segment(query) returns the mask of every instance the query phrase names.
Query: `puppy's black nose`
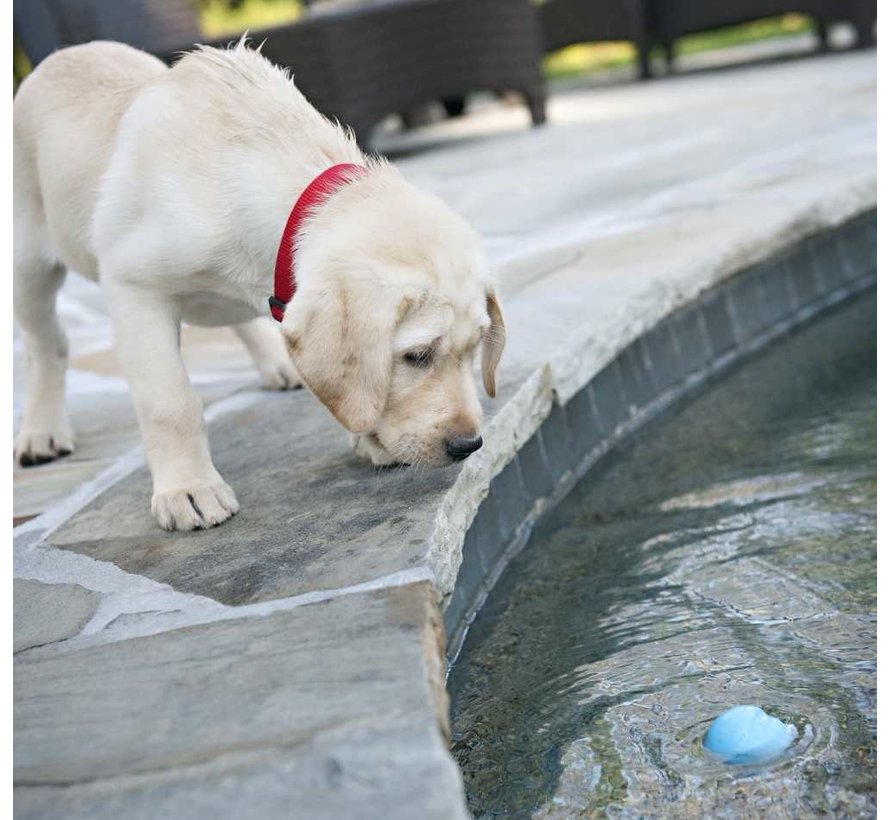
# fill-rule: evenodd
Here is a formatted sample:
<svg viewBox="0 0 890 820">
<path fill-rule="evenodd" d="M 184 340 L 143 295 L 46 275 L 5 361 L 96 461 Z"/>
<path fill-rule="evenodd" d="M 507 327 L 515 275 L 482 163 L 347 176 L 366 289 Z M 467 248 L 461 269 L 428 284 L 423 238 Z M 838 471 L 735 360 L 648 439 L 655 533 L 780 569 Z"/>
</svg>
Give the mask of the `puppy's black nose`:
<svg viewBox="0 0 890 820">
<path fill-rule="evenodd" d="M 457 461 L 463 460 L 482 446 L 483 440 L 480 435 L 475 437 L 464 437 L 447 440 L 445 445 L 447 454 L 452 460 Z"/>
</svg>

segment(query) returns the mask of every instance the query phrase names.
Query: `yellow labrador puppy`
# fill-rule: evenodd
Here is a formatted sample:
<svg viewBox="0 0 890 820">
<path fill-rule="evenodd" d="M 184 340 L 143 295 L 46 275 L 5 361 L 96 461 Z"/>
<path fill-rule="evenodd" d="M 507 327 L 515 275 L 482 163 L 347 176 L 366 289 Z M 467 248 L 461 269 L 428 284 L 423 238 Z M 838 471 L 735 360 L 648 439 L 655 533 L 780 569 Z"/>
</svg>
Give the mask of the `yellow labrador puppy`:
<svg viewBox="0 0 890 820">
<path fill-rule="evenodd" d="M 68 268 L 101 282 L 113 321 L 116 348 L 128 378 L 153 479 L 152 511 L 165 530 L 203 528 L 221 523 L 239 510 L 236 497 L 212 463 L 200 402 L 192 390 L 179 351 L 179 324 L 234 325 L 270 386 L 294 386 L 299 377 L 353 436 L 354 450 L 376 464 L 444 465 L 467 456 L 480 447 L 481 410 L 472 373 L 473 356 L 480 347 L 485 390 L 494 395 L 494 375 L 504 342 L 504 327 L 491 272 L 477 234 L 439 200 L 408 185 L 393 167 L 364 157 L 348 134 L 315 111 L 285 74 L 243 43 L 230 50 L 198 48 L 169 69 L 155 58 L 120 44 L 97 42 L 61 50 L 44 61 L 24 82 L 14 100 L 14 301 L 27 352 L 27 403 L 14 452 L 22 465 L 39 463 L 70 453 L 75 445 L 63 404 L 68 345 L 55 313 L 55 298 Z M 297 292 L 290 304 L 272 301 L 280 326 L 269 316 L 269 300 L 276 271 Z M 305 208 L 294 204 L 336 165 L 348 169 Z"/>
</svg>

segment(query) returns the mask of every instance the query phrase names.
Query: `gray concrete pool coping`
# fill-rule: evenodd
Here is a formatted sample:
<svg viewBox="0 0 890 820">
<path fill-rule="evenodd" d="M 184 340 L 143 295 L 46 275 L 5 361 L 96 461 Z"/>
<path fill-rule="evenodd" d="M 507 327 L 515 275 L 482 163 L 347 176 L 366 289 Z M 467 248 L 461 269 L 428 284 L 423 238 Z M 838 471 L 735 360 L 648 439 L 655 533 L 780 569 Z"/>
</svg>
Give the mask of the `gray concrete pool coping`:
<svg viewBox="0 0 890 820">
<path fill-rule="evenodd" d="M 157 530 L 147 511 L 148 477 L 138 452 L 123 458 L 61 506 L 16 529 L 14 552 L 18 650 L 15 661 L 15 772 L 17 817 L 81 817 L 467 817 L 460 775 L 447 750 L 446 657 L 454 658 L 466 626 L 507 559 L 521 548 L 536 518 L 564 495 L 596 458 L 667 404 L 774 336 L 875 282 L 876 189 L 872 147 L 850 139 L 842 127 L 815 157 L 806 145 L 730 176 L 720 174 L 666 195 L 648 221 L 584 235 L 502 262 L 510 339 L 496 399 L 489 404 L 484 449 L 459 467 L 442 471 L 370 470 L 351 459 L 341 432 L 309 396 L 240 394 L 216 404 L 209 425 L 216 462 L 240 495 L 245 511 L 218 531 L 173 535 Z M 300 472 L 281 467 L 282 448 Z"/>
</svg>

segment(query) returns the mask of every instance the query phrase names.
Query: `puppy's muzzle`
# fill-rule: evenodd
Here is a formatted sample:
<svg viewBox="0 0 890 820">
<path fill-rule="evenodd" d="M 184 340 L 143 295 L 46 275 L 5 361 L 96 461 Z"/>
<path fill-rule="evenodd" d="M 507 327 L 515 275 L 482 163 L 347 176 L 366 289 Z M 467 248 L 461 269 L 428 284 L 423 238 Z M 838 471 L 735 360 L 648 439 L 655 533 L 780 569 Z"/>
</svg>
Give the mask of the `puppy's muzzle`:
<svg viewBox="0 0 890 820">
<path fill-rule="evenodd" d="M 474 437 L 461 437 L 447 440 L 445 444 L 446 454 L 454 461 L 460 461 L 465 459 L 474 452 L 481 448 L 483 441 L 482 437 L 478 435 Z"/>
</svg>

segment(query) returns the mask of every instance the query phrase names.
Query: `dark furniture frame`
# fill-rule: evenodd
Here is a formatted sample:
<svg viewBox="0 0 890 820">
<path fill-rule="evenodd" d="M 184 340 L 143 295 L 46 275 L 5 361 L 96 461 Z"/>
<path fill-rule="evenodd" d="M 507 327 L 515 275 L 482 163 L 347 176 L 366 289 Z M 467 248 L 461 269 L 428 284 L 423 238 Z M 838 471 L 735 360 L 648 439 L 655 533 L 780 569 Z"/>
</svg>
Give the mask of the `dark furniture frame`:
<svg viewBox="0 0 890 820">
<path fill-rule="evenodd" d="M 673 61 L 675 41 L 684 35 L 794 12 L 810 15 L 815 19 L 822 49 L 828 49 L 828 27 L 831 22 L 842 20 L 852 21 L 857 33 L 857 46 L 870 46 L 876 14 L 876 0 L 544 0 L 538 9 L 546 53 L 577 43 L 622 40 L 635 44 L 640 77 L 647 78 L 652 76 L 650 53 L 654 46 L 663 46 L 669 69 Z"/>
<path fill-rule="evenodd" d="M 857 34 L 857 46 L 865 47 L 872 42 L 872 27 L 876 17 L 876 0 L 726 0 L 722 2 L 707 0 L 645 0 L 650 42 L 664 47 L 668 67 L 673 63 L 675 41 L 682 36 L 698 32 L 791 13 L 802 13 L 815 19 L 821 50 L 828 50 L 828 32 L 830 23 L 838 21 L 852 21 Z"/>
<path fill-rule="evenodd" d="M 291 69 L 296 85 L 321 112 L 353 128 L 360 142 L 365 144 L 373 127 L 389 114 L 403 112 L 430 100 L 460 101 L 472 90 L 517 91 L 523 95 L 535 125 L 545 121 L 545 89 L 540 69 L 542 50 L 536 15 L 527 0 L 386 0 L 382 2 L 311 13 L 294 24 L 250 33 L 254 42 L 264 42 L 263 51 L 273 62 Z M 14 0 L 14 35 L 34 65 L 59 47 L 105 38 L 127 43 L 170 61 L 197 42 L 208 42 L 200 32 L 196 12 L 190 0 Z M 212 42 L 216 46 L 233 38 Z"/>
<path fill-rule="evenodd" d="M 308 76 L 299 72 L 291 57 L 299 51 L 290 39 L 299 33 L 300 24 L 262 33 L 266 41 L 264 52 L 275 62 L 293 66 L 297 83 L 318 108 L 352 126 L 362 142 L 372 126 L 389 113 L 404 112 L 430 100 L 444 100 L 456 114 L 463 108 L 459 103 L 471 90 L 516 91 L 522 94 L 535 125 L 545 122 L 545 86 L 541 72 L 542 46 L 535 12 L 527 0 L 388 0 L 308 16 L 306 23 L 316 27 L 316 57 L 327 67 L 325 71 L 314 70 L 307 86 Z"/>
</svg>

